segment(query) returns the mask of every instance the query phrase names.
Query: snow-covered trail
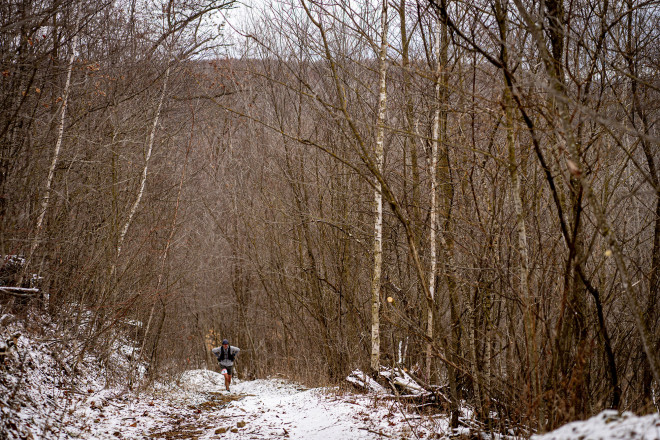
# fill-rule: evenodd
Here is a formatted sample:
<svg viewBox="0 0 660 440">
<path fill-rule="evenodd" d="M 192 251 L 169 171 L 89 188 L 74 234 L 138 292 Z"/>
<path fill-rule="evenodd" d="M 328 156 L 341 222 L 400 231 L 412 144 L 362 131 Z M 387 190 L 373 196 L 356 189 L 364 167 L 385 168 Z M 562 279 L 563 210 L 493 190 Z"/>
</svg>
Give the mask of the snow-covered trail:
<svg viewBox="0 0 660 440">
<path fill-rule="evenodd" d="M 76 409 L 67 433 L 72 437 L 95 439 L 236 439 L 351 439 L 416 438 L 412 427 L 397 410 L 394 402 L 375 402 L 373 397 L 352 394 L 339 396 L 324 389 L 304 389 L 294 384 L 276 379 L 234 382 L 230 393 L 224 392 L 223 377 L 212 371 L 198 370 L 185 373 L 179 387 L 158 390 L 139 399 L 100 393 L 90 396 L 85 404 Z M 415 429 L 420 438 L 426 438 L 428 432 L 421 427 Z"/>
<path fill-rule="evenodd" d="M 352 398 L 342 398 L 334 396 L 320 389 L 302 390 L 293 385 L 276 381 L 261 381 L 241 382 L 232 388 L 232 392 L 244 396 L 239 400 L 233 401 L 221 412 L 224 416 L 244 420 L 246 424 L 245 429 L 236 433 L 236 438 L 275 438 L 282 436 L 293 439 L 370 439 L 383 438 L 379 433 L 393 430 L 386 428 L 397 426 L 396 422 L 387 422 L 396 416 L 384 408 L 371 408 L 369 414 L 365 410 L 365 402 L 360 403 Z"/>
<path fill-rule="evenodd" d="M 73 439 L 106 440 L 192 439 L 199 440 L 222 439 L 311 439 L 344 440 L 457 438 L 479 437 L 506 440 L 520 440 L 527 437 L 510 432 L 491 436 L 464 428 L 451 434 L 446 414 L 435 409 L 421 414 L 404 414 L 404 408 L 386 393 L 366 395 L 318 388 L 309 390 L 292 383 L 277 379 L 234 382 L 231 393 L 224 392 L 224 378 L 215 371 L 193 370 L 139 394 L 126 391 L 126 384 L 118 383 L 116 375 L 111 382 L 107 374 L 128 371 L 130 363 L 127 357 L 135 349 L 120 345 L 109 358 L 117 368 L 110 372 L 101 368 L 101 362 L 90 353 L 77 365 L 68 361 L 57 341 L 76 339 L 59 333 L 57 327 L 44 317 L 32 316 L 30 320 L 42 324 L 39 336 L 32 336 L 22 321 L 10 321 L 0 313 L 0 320 L 10 325 L 0 329 L 0 350 L 5 350 L 0 372 L 0 440 L 66 440 Z M 570 423 L 550 433 L 532 436 L 533 440 L 660 440 L 660 412 L 636 417 L 633 413 L 607 410 L 586 420 Z M 463 408 L 465 421 L 471 421 L 471 409 L 466 404 Z M 12 346 L 1 346 L 11 338 Z"/>
</svg>

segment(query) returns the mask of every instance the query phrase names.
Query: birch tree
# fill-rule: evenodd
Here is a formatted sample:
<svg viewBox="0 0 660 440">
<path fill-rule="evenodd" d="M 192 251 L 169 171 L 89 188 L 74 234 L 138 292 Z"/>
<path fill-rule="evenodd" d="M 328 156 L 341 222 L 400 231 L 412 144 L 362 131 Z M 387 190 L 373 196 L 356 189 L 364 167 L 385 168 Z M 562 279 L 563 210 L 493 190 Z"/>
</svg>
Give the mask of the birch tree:
<svg viewBox="0 0 660 440">
<path fill-rule="evenodd" d="M 54 148 L 46 182 L 44 186 L 44 193 L 35 227 L 35 234 L 33 239 L 25 266 L 29 268 L 34 254 L 39 244 L 42 234 L 43 223 L 47 213 L 50 204 L 53 182 L 55 175 L 55 171 L 59 161 L 64 136 L 66 111 L 68 105 L 71 86 L 71 79 L 75 60 L 77 55 L 79 36 L 77 32 L 79 24 L 79 13 L 74 13 L 77 17 L 74 30 L 75 34 L 72 41 L 68 63 L 65 82 L 59 114 L 59 118 L 57 128 L 57 139 Z"/>
<path fill-rule="evenodd" d="M 382 256 L 383 247 L 382 243 L 383 209 L 382 187 L 379 179 L 374 179 L 374 212 L 375 216 L 374 223 L 374 253 L 373 276 L 371 288 L 371 316 L 372 320 L 371 329 L 371 369 L 378 373 L 380 366 L 380 302 L 381 290 Z M 387 48 L 388 22 L 387 18 L 388 0 L 383 0 L 381 7 L 381 27 L 379 59 L 378 67 L 379 77 L 378 85 L 379 87 L 375 147 L 374 151 L 376 168 L 381 175 L 383 171 L 384 153 L 385 123 L 387 104 Z"/>
<path fill-rule="evenodd" d="M 446 58 L 446 53 L 444 58 L 441 53 L 441 22 L 437 20 L 435 28 L 435 41 L 434 50 L 436 58 L 435 85 L 435 108 L 434 112 L 431 145 L 431 152 L 429 162 L 430 190 L 430 219 L 429 242 L 430 265 L 429 270 L 429 296 L 427 300 L 427 324 L 426 370 L 425 375 L 426 379 L 430 384 L 432 365 L 432 343 L 434 334 L 435 292 L 435 281 L 437 277 L 437 240 L 436 235 L 438 226 L 437 185 L 438 148 L 441 141 L 441 107 L 444 103 L 442 101 L 442 74 L 447 65 L 442 65 Z"/>
</svg>

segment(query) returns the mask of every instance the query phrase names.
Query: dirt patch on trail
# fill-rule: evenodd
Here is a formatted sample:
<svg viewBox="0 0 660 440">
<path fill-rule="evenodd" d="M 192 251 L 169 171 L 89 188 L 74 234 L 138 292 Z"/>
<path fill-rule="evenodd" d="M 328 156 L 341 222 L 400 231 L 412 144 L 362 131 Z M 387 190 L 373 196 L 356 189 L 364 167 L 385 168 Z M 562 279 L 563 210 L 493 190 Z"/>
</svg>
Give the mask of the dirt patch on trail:
<svg viewBox="0 0 660 440">
<path fill-rule="evenodd" d="M 218 410 L 232 402 L 241 399 L 246 396 L 241 395 L 231 394 L 225 394 L 218 392 L 211 392 L 206 394 L 208 394 L 209 400 L 206 401 L 194 406 L 191 406 L 190 409 L 204 411 L 214 411 Z"/>
<path fill-rule="evenodd" d="M 195 405 L 187 405 L 186 415 L 178 413 L 172 417 L 174 426 L 166 430 L 158 430 L 149 434 L 148 437 L 154 439 L 177 440 L 194 440 L 205 434 L 210 430 L 215 430 L 217 435 L 217 420 L 224 418 L 217 413 L 232 402 L 239 400 L 245 397 L 244 395 L 234 394 L 228 394 L 217 392 L 204 393 L 208 400 Z M 211 416 L 215 423 L 211 423 L 209 416 Z M 224 431 L 230 430 L 230 427 Z"/>
<path fill-rule="evenodd" d="M 182 426 L 181 428 L 165 432 L 157 433 L 150 434 L 149 437 L 153 439 L 180 440 L 195 440 L 204 433 L 204 430 L 200 430 L 196 427 L 191 425 L 189 426 Z"/>
</svg>

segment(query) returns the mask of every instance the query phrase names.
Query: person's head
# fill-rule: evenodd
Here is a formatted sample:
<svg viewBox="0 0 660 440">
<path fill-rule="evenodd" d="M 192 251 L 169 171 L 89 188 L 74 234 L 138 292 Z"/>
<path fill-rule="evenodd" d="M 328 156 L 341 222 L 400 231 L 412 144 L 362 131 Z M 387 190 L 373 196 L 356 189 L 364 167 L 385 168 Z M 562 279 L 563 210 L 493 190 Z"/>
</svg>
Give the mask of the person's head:
<svg viewBox="0 0 660 440">
<path fill-rule="evenodd" d="M 227 339 L 223 339 L 222 344 L 222 346 L 226 348 L 227 346 L 228 348 L 229 343 Z"/>
</svg>

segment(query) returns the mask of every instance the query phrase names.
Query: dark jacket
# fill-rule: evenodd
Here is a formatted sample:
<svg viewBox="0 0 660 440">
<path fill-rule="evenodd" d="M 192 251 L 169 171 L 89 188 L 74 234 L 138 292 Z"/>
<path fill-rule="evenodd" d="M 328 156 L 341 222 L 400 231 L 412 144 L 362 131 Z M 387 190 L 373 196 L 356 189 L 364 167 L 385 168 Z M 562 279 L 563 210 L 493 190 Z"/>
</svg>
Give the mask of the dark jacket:
<svg viewBox="0 0 660 440">
<path fill-rule="evenodd" d="M 229 345 L 228 350 L 224 350 L 222 346 L 218 347 L 212 349 L 212 353 L 216 356 L 220 365 L 225 366 L 233 366 L 234 360 L 240 349 L 236 347 Z"/>
</svg>

